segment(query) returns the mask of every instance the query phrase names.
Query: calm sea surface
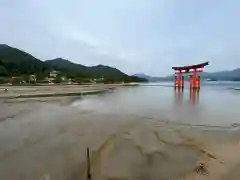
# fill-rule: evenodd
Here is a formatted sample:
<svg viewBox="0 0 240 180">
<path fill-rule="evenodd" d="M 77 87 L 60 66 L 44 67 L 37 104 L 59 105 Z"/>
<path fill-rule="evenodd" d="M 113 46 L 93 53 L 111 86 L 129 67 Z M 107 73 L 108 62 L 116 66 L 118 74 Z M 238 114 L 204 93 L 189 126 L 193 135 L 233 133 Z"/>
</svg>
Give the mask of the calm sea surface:
<svg viewBox="0 0 240 180">
<path fill-rule="evenodd" d="M 73 105 L 81 109 L 91 111 L 94 113 L 127 114 L 133 115 L 141 117 L 152 118 L 175 121 L 183 123 L 187 123 L 205 125 L 215 125 L 220 126 L 231 125 L 235 123 L 240 123 L 240 90 L 235 90 L 232 88 L 240 88 L 240 83 L 232 82 L 206 82 L 202 84 L 201 91 L 190 91 L 188 87 L 185 87 L 184 91 L 175 90 L 172 86 L 172 83 L 166 83 L 144 84 L 142 86 L 132 87 L 123 87 L 110 92 L 95 96 L 88 96 L 74 102 Z"/>
</svg>

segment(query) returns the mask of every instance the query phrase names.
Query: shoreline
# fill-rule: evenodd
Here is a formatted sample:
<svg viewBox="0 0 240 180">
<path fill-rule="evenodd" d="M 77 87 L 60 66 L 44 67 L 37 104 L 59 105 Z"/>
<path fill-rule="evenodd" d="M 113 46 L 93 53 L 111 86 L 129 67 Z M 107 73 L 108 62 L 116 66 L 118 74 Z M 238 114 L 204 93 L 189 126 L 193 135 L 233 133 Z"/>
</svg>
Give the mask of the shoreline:
<svg viewBox="0 0 240 180">
<path fill-rule="evenodd" d="M 8 99 L 13 99 L 22 98 L 26 98 L 43 97 L 61 97 L 76 96 L 89 95 L 93 94 L 97 94 L 109 91 L 111 89 L 105 89 L 103 90 L 88 91 L 82 92 L 74 92 L 58 93 L 54 93 L 38 94 L 29 94 L 14 96 L 10 96 L 6 98 Z"/>
<path fill-rule="evenodd" d="M 57 97 L 79 96 L 86 95 L 97 94 L 106 92 L 110 90 L 112 90 L 119 87 L 130 86 L 135 86 L 137 85 L 116 84 L 112 85 L 112 84 L 108 85 L 100 84 L 98 85 L 58 85 L 52 86 L 54 85 L 48 86 L 4 86 L 0 88 L 0 99 L 13 99 L 26 98 Z M 4 90 L 7 89 L 7 91 Z"/>
</svg>

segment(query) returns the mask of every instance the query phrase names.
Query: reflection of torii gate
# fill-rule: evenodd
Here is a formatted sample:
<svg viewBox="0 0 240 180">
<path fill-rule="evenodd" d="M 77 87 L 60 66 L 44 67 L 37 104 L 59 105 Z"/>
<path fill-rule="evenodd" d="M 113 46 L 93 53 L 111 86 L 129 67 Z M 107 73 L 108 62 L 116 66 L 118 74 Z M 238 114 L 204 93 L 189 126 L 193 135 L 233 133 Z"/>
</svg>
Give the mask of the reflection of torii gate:
<svg viewBox="0 0 240 180">
<path fill-rule="evenodd" d="M 175 70 L 175 77 L 174 86 L 176 87 L 183 88 L 184 86 L 184 78 L 183 74 L 190 74 L 189 83 L 190 81 L 190 88 L 200 88 L 200 76 L 198 76 L 198 72 L 203 72 L 203 68 L 208 65 L 209 65 L 209 62 L 207 62 L 203 63 L 194 65 L 178 67 L 172 67 L 173 70 Z"/>
</svg>

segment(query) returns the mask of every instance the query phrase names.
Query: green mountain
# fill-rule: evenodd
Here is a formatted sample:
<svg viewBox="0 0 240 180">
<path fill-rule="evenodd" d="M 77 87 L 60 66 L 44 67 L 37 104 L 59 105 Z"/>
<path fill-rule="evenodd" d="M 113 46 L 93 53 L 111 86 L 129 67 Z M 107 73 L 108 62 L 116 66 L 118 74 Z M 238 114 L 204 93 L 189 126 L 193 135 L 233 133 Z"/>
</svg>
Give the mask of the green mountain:
<svg viewBox="0 0 240 180">
<path fill-rule="evenodd" d="M 107 82 L 118 82 L 122 81 L 129 82 L 139 82 L 146 81 L 146 79 L 137 77 L 135 76 L 129 76 L 126 74 L 115 68 L 107 66 L 102 65 L 92 66 L 85 66 L 71 62 L 71 61 L 60 58 L 56 58 L 58 59 L 48 60 L 44 62 L 49 65 L 55 69 L 61 71 L 64 75 L 68 77 L 81 79 L 88 78 L 103 78 Z"/>
<path fill-rule="evenodd" d="M 0 75 L 11 76 L 17 76 L 23 74 L 29 74 L 42 72 L 46 71 L 51 70 L 51 67 L 46 64 L 38 59 L 27 53 L 16 48 L 13 48 L 9 46 L 2 44 L 0 46 Z"/>
<path fill-rule="evenodd" d="M 68 72 L 73 72 L 81 74 L 84 76 L 97 77 L 105 76 L 103 77 L 110 77 L 114 76 L 121 77 L 128 76 L 116 68 L 102 65 L 92 66 L 86 66 L 74 63 L 68 60 L 67 60 L 60 58 L 56 58 L 58 59 L 49 60 L 45 61 L 45 63 L 61 71 Z"/>
<path fill-rule="evenodd" d="M 67 60 L 60 58 L 55 58 L 57 59 L 47 60 L 46 59 L 45 63 L 59 70 L 65 71 L 69 70 L 76 71 L 85 71 L 85 70 L 87 67 L 83 65 L 77 64 L 74 63 L 68 60 Z"/>
<path fill-rule="evenodd" d="M 59 58 L 51 60 L 48 60 L 44 62 L 25 52 L 16 48 L 11 47 L 7 45 L 0 44 L 0 76 L 20 76 L 32 74 L 35 74 L 42 79 L 52 70 L 58 70 L 63 75 L 67 77 L 82 80 L 80 79 L 102 78 L 102 77 L 108 82 L 116 82 L 125 81 L 129 82 L 134 81 L 145 81 L 145 79 L 132 76 L 128 76 L 128 75 L 115 68 L 103 65 L 91 66 L 90 67 L 74 63 L 70 61 L 63 59 Z"/>
</svg>

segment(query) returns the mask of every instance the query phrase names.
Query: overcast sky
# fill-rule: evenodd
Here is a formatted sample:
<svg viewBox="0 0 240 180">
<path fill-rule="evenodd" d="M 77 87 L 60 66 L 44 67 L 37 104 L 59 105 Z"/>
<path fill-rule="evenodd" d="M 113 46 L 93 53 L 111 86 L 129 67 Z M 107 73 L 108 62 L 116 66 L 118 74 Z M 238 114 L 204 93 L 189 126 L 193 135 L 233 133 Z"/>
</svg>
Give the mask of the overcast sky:
<svg viewBox="0 0 240 180">
<path fill-rule="evenodd" d="M 191 64 L 209 60 L 211 64 L 206 71 L 211 71 L 229 69 L 240 67 L 240 0 L 0 0 L 0 44 L 7 44 L 22 49 L 43 60 L 59 57 L 65 58 L 77 63 L 88 65 L 104 64 L 115 67 L 129 74 L 136 73 L 144 73 L 152 75 L 166 75 L 171 74 L 171 67 L 174 65 L 180 65 Z"/>
</svg>

